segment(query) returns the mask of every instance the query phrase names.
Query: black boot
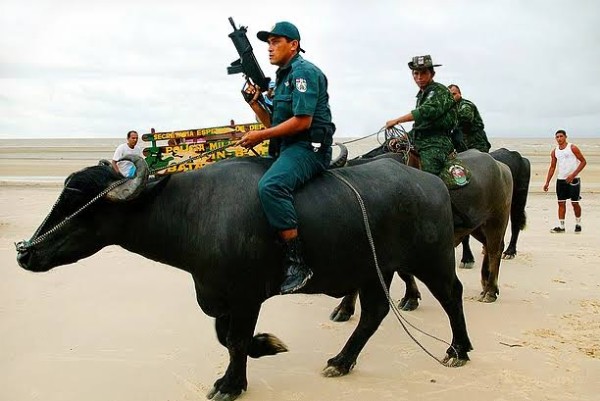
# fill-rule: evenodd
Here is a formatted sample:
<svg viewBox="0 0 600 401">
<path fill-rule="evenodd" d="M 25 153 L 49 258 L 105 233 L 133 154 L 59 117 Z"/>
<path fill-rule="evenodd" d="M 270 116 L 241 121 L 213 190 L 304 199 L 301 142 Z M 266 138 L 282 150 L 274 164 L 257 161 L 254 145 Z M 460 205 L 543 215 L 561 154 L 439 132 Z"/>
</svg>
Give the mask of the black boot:
<svg viewBox="0 0 600 401">
<path fill-rule="evenodd" d="M 312 277 L 313 273 L 304 261 L 302 254 L 301 243 L 298 237 L 296 237 L 284 243 L 285 252 L 284 263 L 286 270 L 283 282 L 280 289 L 281 294 L 287 294 L 295 292 L 304 286 L 308 280 Z"/>
</svg>

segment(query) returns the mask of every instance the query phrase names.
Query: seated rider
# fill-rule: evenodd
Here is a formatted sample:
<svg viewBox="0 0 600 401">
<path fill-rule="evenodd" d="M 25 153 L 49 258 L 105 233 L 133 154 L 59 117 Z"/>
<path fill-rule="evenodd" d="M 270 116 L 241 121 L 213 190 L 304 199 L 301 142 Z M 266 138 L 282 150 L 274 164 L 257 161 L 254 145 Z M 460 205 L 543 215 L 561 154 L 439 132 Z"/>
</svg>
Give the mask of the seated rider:
<svg viewBox="0 0 600 401">
<path fill-rule="evenodd" d="M 298 234 L 298 220 L 293 201 L 293 192 L 329 166 L 332 152 L 331 147 L 335 126 L 332 122 L 327 89 L 327 79 L 320 69 L 300 56 L 300 35 L 298 29 L 290 22 L 277 22 L 271 31 L 259 31 L 257 37 L 262 41 L 267 42 L 270 62 L 278 67 L 274 91 L 272 115 L 268 107 L 263 107 L 258 100 L 260 89 L 252 88 L 256 95 L 248 102 L 266 129 L 248 132 L 240 139 L 239 144 L 250 149 L 265 140 L 270 139 L 269 154 L 276 159 L 260 180 L 258 186 L 259 198 L 268 221 L 283 242 L 285 254 L 285 276 L 280 290 L 282 294 L 291 293 L 303 287 L 313 274 L 305 262 Z"/>
<path fill-rule="evenodd" d="M 458 152 L 473 148 L 485 153 L 488 153 L 491 147 L 484 129 L 484 124 L 477 107 L 473 102 L 464 98 L 459 87 L 455 84 L 448 85 L 448 87 L 454 99 L 457 103 L 458 115 L 458 125 L 456 128 L 462 138 L 461 148 L 455 142 L 455 147 Z"/>
<path fill-rule="evenodd" d="M 433 81 L 435 73 L 434 67 L 442 66 L 433 63 L 430 55 L 414 57 L 408 64 L 415 82 L 419 88 L 417 96 L 416 108 L 407 114 L 386 122 L 386 128 L 391 128 L 399 124 L 414 121 L 413 127 L 409 134 L 415 148 L 419 152 L 422 170 L 439 175 L 448 159 L 454 148 L 450 137 L 452 129 L 457 125 L 457 115 L 456 104 L 447 86 Z"/>
</svg>

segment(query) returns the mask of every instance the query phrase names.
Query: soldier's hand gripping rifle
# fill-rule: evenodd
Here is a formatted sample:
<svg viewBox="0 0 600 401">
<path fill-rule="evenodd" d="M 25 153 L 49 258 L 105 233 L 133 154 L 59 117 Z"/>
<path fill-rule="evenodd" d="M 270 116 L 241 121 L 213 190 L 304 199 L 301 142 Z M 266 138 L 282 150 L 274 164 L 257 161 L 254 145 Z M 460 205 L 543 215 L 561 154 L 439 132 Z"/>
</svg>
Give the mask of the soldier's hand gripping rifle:
<svg viewBox="0 0 600 401">
<path fill-rule="evenodd" d="M 265 76 L 255 57 L 252 47 L 247 37 L 247 27 L 241 26 L 237 28 L 231 16 L 229 21 L 233 28 L 233 32 L 228 35 L 232 39 L 240 58 L 232 63 L 227 69 L 228 74 L 234 74 L 243 73 L 246 79 L 242 92 L 247 103 L 252 100 L 254 94 L 248 93 L 245 89 L 248 84 L 259 87 L 262 92 L 267 91 L 270 78 Z"/>
</svg>

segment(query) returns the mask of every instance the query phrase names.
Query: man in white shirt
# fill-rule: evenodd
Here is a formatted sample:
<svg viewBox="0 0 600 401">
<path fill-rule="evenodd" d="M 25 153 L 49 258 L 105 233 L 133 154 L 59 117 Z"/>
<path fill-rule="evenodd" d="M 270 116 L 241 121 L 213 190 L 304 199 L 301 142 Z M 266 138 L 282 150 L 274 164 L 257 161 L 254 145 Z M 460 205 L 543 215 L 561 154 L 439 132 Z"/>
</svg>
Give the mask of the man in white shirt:
<svg viewBox="0 0 600 401">
<path fill-rule="evenodd" d="M 558 165 L 558 172 L 556 186 L 556 190 L 558 202 L 558 209 L 559 225 L 551 229 L 551 233 L 565 233 L 566 202 L 568 198 L 571 201 L 576 219 L 575 233 L 581 233 L 581 207 L 579 203 L 580 199 L 581 182 L 579 174 L 587 164 L 586 160 L 578 147 L 567 142 L 567 133 L 563 130 L 558 130 L 555 135 L 557 146 L 551 153 L 551 162 L 543 189 L 548 192 L 549 183 Z"/>
<path fill-rule="evenodd" d="M 142 149 L 136 146 L 138 139 L 138 133 L 135 131 L 129 131 L 127 134 L 127 142 L 120 145 L 116 149 L 112 159 L 112 165 L 114 170 L 125 177 L 130 178 L 135 175 L 135 167 L 133 163 L 125 160 L 120 161 L 125 155 L 136 155 L 142 158 Z"/>
</svg>

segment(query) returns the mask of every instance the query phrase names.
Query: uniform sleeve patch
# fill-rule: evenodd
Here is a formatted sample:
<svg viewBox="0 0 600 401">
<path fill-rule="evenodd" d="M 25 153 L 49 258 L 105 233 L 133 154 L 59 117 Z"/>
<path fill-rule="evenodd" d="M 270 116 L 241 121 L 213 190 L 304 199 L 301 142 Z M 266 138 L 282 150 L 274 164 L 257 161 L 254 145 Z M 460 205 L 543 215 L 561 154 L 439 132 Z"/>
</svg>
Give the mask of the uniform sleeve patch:
<svg viewBox="0 0 600 401">
<path fill-rule="evenodd" d="M 296 89 L 300 92 L 306 92 L 307 90 L 307 83 L 306 79 L 302 78 L 297 78 L 295 79 L 295 83 Z"/>
</svg>

